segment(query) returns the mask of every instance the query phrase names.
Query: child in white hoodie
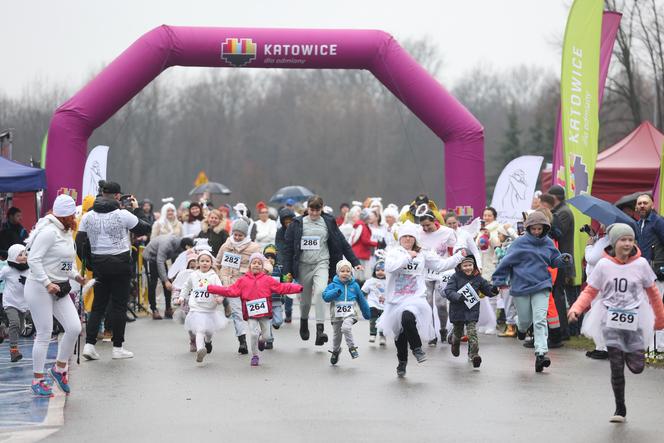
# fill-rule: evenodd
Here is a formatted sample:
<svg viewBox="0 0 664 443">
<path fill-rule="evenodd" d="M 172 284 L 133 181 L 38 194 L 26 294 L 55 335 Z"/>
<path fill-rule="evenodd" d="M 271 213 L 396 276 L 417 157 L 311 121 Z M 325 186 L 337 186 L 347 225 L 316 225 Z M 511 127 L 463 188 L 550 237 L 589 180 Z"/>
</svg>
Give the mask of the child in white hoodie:
<svg viewBox="0 0 664 443">
<path fill-rule="evenodd" d="M 3 308 L 8 318 L 9 322 L 10 358 L 11 362 L 17 362 L 22 359 L 22 355 L 19 350 L 18 345 L 19 329 L 24 320 L 24 316 L 28 308 L 24 293 L 25 284 L 28 273 L 27 255 L 25 246 L 21 244 L 16 244 L 11 246 L 8 250 L 7 266 L 0 269 L 0 281 L 4 281 L 5 287 L 3 294 L 2 301 Z"/>
<path fill-rule="evenodd" d="M 212 337 L 215 332 L 225 327 L 227 320 L 217 308 L 217 297 L 207 291 L 207 285 L 222 285 L 217 273 L 211 268 L 214 259 L 209 251 L 199 251 L 198 260 L 198 270 L 192 272 L 189 278 L 184 284 L 180 293 L 179 303 L 188 300 L 189 312 L 185 320 L 185 329 L 189 332 L 190 344 L 196 346 L 196 361 L 200 363 L 204 360 L 205 355 L 212 352 Z"/>
</svg>

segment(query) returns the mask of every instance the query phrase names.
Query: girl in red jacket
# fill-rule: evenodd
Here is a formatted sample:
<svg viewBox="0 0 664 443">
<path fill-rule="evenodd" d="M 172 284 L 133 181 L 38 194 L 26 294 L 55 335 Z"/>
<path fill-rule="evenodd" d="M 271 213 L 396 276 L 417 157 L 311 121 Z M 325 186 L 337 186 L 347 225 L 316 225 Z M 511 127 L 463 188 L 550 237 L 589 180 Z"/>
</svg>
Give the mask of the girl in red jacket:
<svg viewBox="0 0 664 443">
<path fill-rule="evenodd" d="M 207 287 L 207 292 L 228 297 L 240 297 L 242 304 L 243 320 L 248 321 L 250 334 L 250 343 L 252 355 L 251 366 L 257 366 L 259 362 L 258 351 L 263 351 L 267 339 L 271 338 L 270 326 L 272 315 L 272 293 L 285 295 L 302 292 L 302 286 L 294 283 L 280 283 L 270 275 L 266 274 L 264 267 L 267 259 L 260 253 L 253 253 L 250 257 L 249 271 L 232 285 L 226 287 L 211 285 Z"/>
</svg>

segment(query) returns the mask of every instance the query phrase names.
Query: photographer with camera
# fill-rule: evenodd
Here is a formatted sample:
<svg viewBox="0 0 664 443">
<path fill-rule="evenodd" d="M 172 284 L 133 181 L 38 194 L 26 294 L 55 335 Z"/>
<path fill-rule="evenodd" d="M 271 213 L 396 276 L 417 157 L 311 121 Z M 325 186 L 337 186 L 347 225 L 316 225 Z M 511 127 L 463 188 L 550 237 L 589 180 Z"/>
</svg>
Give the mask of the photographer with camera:
<svg viewBox="0 0 664 443">
<path fill-rule="evenodd" d="M 112 325 L 113 359 L 133 358 L 133 354 L 123 348 L 127 306 L 129 298 L 132 268 L 130 232 L 140 236 L 150 233 L 150 226 L 138 218 L 130 211 L 138 206 L 135 198 L 126 194 L 122 200 L 122 191 L 118 183 L 102 180 L 99 187 L 101 194 L 96 198 L 92 209 L 82 217 L 76 239 L 77 250 L 80 258 L 93 270 L 96 281 L 94 302 L 87 325 L 86 340 L 82 355 L 88 360 L 96 360 L 100 358 L 95 348 L 97 333 L 108 303 L 112 301 L 110 317 Z"/>
</svg>

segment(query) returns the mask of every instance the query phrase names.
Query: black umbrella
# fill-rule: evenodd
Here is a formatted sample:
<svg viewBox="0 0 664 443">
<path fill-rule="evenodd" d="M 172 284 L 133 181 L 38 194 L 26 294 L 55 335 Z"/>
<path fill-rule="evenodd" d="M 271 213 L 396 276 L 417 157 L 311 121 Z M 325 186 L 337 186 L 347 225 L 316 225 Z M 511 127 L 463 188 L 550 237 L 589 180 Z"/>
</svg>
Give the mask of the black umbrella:
<svg viewBox="0 0 664 443">
<path fill-rule="evenodd" d="M 287 186 L 280 189 L 270 198 L 269 202 L 272 203 L 282 204 L 283 203 L 290 199 L 294 200 L 296 202 L 300 202 L 306 200 L 314 194 L 314 193 L 305 187 L 301 186 Z"/>
<path fill-rule="evenodd" d="M 647 192 L 648 191 L 641 191 L 637 192 L 621 197 L 617 202 L 616 200 L 615 206 L 619 208 L 628 207 L 633 210 L 634 210 L 636 206 L 636 202 L 639 196 Z"/>
<path fill-rule="evenodd" d="M 630 217 L 615 206 L 610 203 L 587 194 L 582 194 L 569 199 L 567 202 L 577 208 L 580 212 L 605 225 L 608 226 L 614 223 L 625 223 L 631 226 L 635 222 Z"/>
<path fill-rule="evenodd" d="M 227 195 L 231 194 L 231 190 L 224 185 L 216 182 L 208 182 L 203 184 L 196 187 L 189 192 L 189 195 L 201 194 L 205 193 L 214 194 L 220 194 Z"/>
</svg>

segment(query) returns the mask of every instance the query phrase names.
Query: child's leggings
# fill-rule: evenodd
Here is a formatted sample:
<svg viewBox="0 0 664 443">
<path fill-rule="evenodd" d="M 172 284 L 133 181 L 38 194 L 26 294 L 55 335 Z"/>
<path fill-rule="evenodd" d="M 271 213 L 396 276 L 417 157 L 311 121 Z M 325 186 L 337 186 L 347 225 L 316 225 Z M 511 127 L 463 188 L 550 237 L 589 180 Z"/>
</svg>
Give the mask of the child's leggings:
<svg viewBox="0 0 664 443">
<path fill-rule="evenodd" d="M 376 327 L 376 323 L 381 314 L 382 314 L 383 310 L 373 307 L 370 308 L 371 313 L 370 324 L 370 335 L 373 336 L 377 335 L 378 332 Z M 381 335 L 383 335 L 382 332 L 381 330 Z"/>
<path fill-rule="evenodd" d="M 201 349 L 205 347 L 205 343 L 211 343 L 213 335 L 211 334 L 206 334 L 202 332 L 194 333 L 190 331 L 189 333 L 190 339 L 196 340 L 195 341 L 197 350 Z"/>
<path fill-rule="evenodd" d="M 357 319 L 353 316 L 349 316 L 342 319 L 336 319 L 332 322 L 333 332 L 333 351 L 338 352 L 341 347 L 342 335 L 345 336 L 346 342 L 349 349 L 355 347 L 352 332 L 352 326 L 357 323 Z"/>
<path fill-rule="evenodd" d="M 626 365 L 631 372 L 635 374 L 639 374 L 643 372 L 645 364 L 645 356 L 644 351 L 630 352 L 624 352 L 617 348 L 609 346 L 607 348 L 611 370 L 611 383 L 614 394 L 617 409 L 624 414 L 625 402 L 624 392 L 625 388 L 624 366 Z"/>
<path fill-rule="evenodd" d="M 248 321 L 249 330 L 250 334 L 250 343 L 252 355 L 258 355 L 258 343 L 259 335 L 262 335 L 264 340 L 268 341 L 272 338 L 271 335 L 271 319 L 266 317 L 262 317 L 257 319 L 251 318 Z"/>
<path fill-rule="evenodd" d="M 45 287 L 41 283 L 28 279 L 25 285 L 25 298 L 28 304 L 36 331 L 36 337 L 34 342 L 32 355 L 33 361 L 33 373 L 44 374 L 47 353 L 53 330 L 53 316 L 57 319 L 65 331 L 58 345 L 57 361 L 67 362 L 73 353 L 77 338 L 81 331 L 81 323 L 72 299 L 68 296 L 59 299 L 47 292 Z"/>
</svg>

